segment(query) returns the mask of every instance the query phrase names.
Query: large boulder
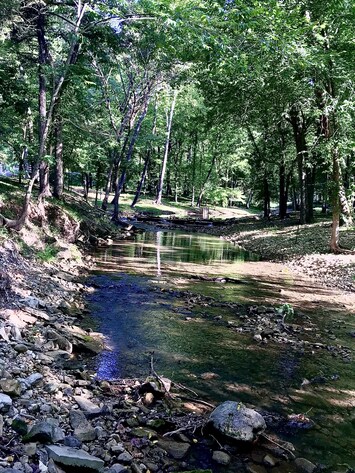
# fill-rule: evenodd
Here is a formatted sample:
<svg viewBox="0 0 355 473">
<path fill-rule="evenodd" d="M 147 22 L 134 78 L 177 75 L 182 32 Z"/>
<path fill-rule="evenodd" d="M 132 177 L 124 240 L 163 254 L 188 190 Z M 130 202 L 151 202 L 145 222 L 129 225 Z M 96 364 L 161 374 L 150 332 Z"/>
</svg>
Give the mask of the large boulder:
<svg viewBox="0 0 355 473">
<path fill-rule="evenodd" d="M 264 418 L 259 413 L 252 409 L 247 408 L 241 403 L 230 401 L 226 401 L 217 407 L 210 415 L 209 421 L 215 430 L 224 435 L 235 440 L 245 442 L 252 442 L 257 439 L 260 434 L 266 429 L 266 424 Z"/>
</svg>

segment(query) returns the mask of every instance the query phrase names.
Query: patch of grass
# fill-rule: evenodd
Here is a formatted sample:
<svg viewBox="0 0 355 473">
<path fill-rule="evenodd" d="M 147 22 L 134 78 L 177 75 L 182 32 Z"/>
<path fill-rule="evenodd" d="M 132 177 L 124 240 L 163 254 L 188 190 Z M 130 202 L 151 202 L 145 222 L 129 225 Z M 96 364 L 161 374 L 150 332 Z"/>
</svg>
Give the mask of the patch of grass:
<svg viewBox="0 0 355 473">
<path fill-rule="evenodd" d="M 52 245 L 47 245 L 44 249 L 37 252 L 36 254 L 36 258 L 43 262 L 47 262 L 51 261 L 55 259 L 59 251 L 58 248 Z"/>
<path fill-rule="evenodd" d="M 18 242 L 19 248 L 20 246 L 20 251 L 21 255 L 27 258 L 31 257 L 34 253 L 33 248 L 27 244 L 21 239 L 19 239 Z"/>
</svg>

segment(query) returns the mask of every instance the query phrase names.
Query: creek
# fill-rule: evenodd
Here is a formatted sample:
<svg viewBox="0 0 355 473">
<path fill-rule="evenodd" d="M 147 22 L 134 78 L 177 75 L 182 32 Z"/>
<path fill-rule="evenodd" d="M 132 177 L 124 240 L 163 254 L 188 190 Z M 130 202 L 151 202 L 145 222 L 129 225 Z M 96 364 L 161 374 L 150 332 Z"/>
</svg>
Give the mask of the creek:
<svg viewBox="0 0 355 473">
<path fill-rule="evenodd" d="M 355 467 L 354 455 L 355 445 L 355 365 L 351 358 L 343 358 L 326 349 L 301 350 L 271 341 L 266 344 L 256 343 L 251 333 L 239 333 L 231 328 L 240 321 L 240 315 L 250 305 L 283 305 L 282 289 L 292 287 L 292 278 L 286 272 L 281 283 L 273 281 L 273 275 L 260 271 L 264 264 L 256 257 L 218 238 L 196 233 L 151 230 L 135 235 L 134 239 L 116 241 L 112 246 L 97 250 L 94 254 L 98 269 L 92 277 L 96 290 L 90 297 L 91 310 L 101 332 L 105 335 L 108 348 L 97 359 L 98 378 L 109 379 L 132 377 L 145 377 L 149 371 L 150 354 L 154 352 L 155 368 L 158 372 L 193 389 L 203 398 L 211 401 L 238 400 L 249 403 L 266 412 L 277 413 L 285 418 L 289 414 L 305 414 L 316 424 L 311 430 L 285 425 L 278 433 L 296 446 L 297 455 L 331 467 L 335 471 L 346 471 L 347 467 Z M 349 334 L 352 328 L 348 314 L 319 307 L 317 311 L 296 311 L 295 323 L 309 320 L 311 336 L 322 342 L 354 349 L 354 339 Z M 238 281 L 230 283 L 214 277 L 229 277 Z M 203 275 L 207 280 L 198 280 L 197 275 Z"/>
</svg>

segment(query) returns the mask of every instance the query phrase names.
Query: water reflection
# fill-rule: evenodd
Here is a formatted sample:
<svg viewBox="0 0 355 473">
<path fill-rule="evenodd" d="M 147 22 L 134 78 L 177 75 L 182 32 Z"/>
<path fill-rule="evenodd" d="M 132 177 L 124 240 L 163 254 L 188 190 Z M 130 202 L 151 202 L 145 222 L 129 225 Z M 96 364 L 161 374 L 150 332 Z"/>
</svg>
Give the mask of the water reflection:
<svg viewBox="0 0 355 473">
<path fill-rule="evenodd" d="M 247 261 L 258 261 L 257 256 L 243 250 L 225 241 L 206 235 L 186 234 L 186 233 L 158 231 L 159 232 L 147 232 L 136 235 L 134 241 L 121 240 L 112 246 L 101 250 L 95 255 L 98 264 L 106 271 L 115 271 L 119 268 L 129 271 L 142 272 L 159 276 L 174 273 L 180 270 L 195 272 L 194 265 L 204 265 L 217 267 L 222 264 L 228 264 Z"/>
</svg>

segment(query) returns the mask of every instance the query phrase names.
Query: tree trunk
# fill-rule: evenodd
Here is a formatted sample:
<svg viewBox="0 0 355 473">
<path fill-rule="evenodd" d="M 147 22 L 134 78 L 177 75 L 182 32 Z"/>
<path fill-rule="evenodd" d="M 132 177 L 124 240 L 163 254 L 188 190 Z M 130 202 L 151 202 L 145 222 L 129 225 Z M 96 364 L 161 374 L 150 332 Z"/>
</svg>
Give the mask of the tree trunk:
<svg viewBox="0 0 355 473">
<path fill-rule="evenodd" d="M 51 193 L 49 183 L 49 164 L 44 161 L 41 161 L 40 165 L 39 174 L 39 200 L 42 200 L 43 198 L 51 196 Z"/>
<path fill-rule="evenodd" d="M 55 124 L 54 132 L 55 144 L 55 174 L 53 194 L 55 198 L 60 199 L 62 198 L 64 186 L 64 177 L 63 154 L 63 150 L 62 127 L 62 117 L 58 114 Z"/>
<path fill-rule="evenodd" d="M 217 155 L 215 152 L 212 159 L 211 165 L 205 180 L 202 186 L 201 187 L 199 195 L 197 201 L 197 207 L 200 207 L 202 204 L 202 198 L 205 191 L 205 187 L 209 180 L 212 174 L 214 166 L 216 161 Z"/>
<path fill-rule="evenodd" d="M 168 115 L 167 119 L 167 123 L 166 140 L 165 145 L 164 154 L 160 176 L 158 185 L 156 201 L 155 201 L 157 205 L 161 205 L 164 181 L 166 170 L 169 151 L 171 131 L 175 106 L 178 92 L 175 89 L 171 105 L 169 117 Z"/>
<path fill-rule="evenodd" d="M 137 203 L 141 193 L 147 176 L 153 150 L 151 142 L 147 151 L 145 158 L 144 166 L 135 196 L 132 202 L 131 207 L 132 209 Z M 158 100 L 156 95 L 154 106 L 154 114 L 152 130 L 152 137 L 154 138 L 156 135 L 157 122 Z"/>
<path fill-rule="evenodd" d="M 138 201 L 144 185 L 148 171 L 148 169 L 151 157 L 151 152 L 150 148 L 147 152 L 144 165 L 144 168 L 141 175 L 141 178 L 138 185 L 135 196 L 132 202 L 131 207 L 132 209 L 136 205 Z"/>
<path fill-rule="evenodd" d="M 105 188 L 105 194 L 102 203 L 102 207 L 101 205 L 102 210 L 106 211 L 108 206 L 108 199 L 110 194 L 111 186 L 111 182 L 114 168 L 116 160 L 115 154 L 116 150 L 112 151 L 111 162 L 108 173 L 107 174 Z"/>
<path fill-rule="evenodd" d="M 338 153 L 338 149 L 334 147 L 332 154 L 332 182 L 333 186 L 332 193 L 332 228 L 330 246 L 331 251 L 335 253 L 339 253 L 340 249 L 339 244 L 339 238 L 340 216 L 340 201 L 339 197 L 340 187 L 340 181 L 341 177 L 339 159 Z"/>
<path fill-rule="evenodd" d="M 130 142 L 125 161 L 125 167 L 122 171 L 121 177 L 116 187 L 114 199 L 113 198 L 114 211 L 112 219 L 117 221 L 119 212 L 119 198 L 125 183 L 127 174 L 127 167 L 131 160 L 133 155 L 135 144 L 139 135 L 142 124 L 145 117 L 147 113 L 150 99 L 150 89 L 149 87 L 146 96 L 144 100 L 143 110 L 138 120 L 136 125 Z"/>
<path fill-rule="evenodd" d="M 305 219 L 306 223 L 314 223 L 314 208 L 313 210 L 314 195 L 316 175 L 316 170 L 315 165 L 311 167 L 307 167 L 306 172 L 306 187 L 305 204 L 306 202 L 305 208 L 306 212 Z"/>
<path fill-rule="evenodd" d="M 279 218 L 281 219 L 285 219 L 287 212 L 287 202 L 286 181 L 286 167 L 284 162 L 282 162 L 279 168 Z"/>
<path fill-rule="evenodd" d="M 267 177 L 267 173 L 265 169 L 263 181 L 263 193 L 264 197 L 263 214 L 264 218 L 270 218 L 270 196 L 269 185 Z"/>
<path fill-rule="evenodd" d="M 306 126 L 305 119 L 300 109 L 296 105 L 291 108 L 290 115 L 290 121 L 293 128 L 297 157 L 297 162 L 299 182 L 300 200 L 299 198 L 300 210 L 300 223 L 302 224 L 306 223 L 306 203 L 305 199 L 306 193 L 306 184 L 305 163 L 308 157 L 308 151 L 306 141 Z"/>
<path fill-rule="evenodd" d="M 85 172 L 82 175 L 82 181 L 84 194 L 84 198 L 87 202 L 88 201 L 89 189 L 89 173 Z"/>
</svg>

